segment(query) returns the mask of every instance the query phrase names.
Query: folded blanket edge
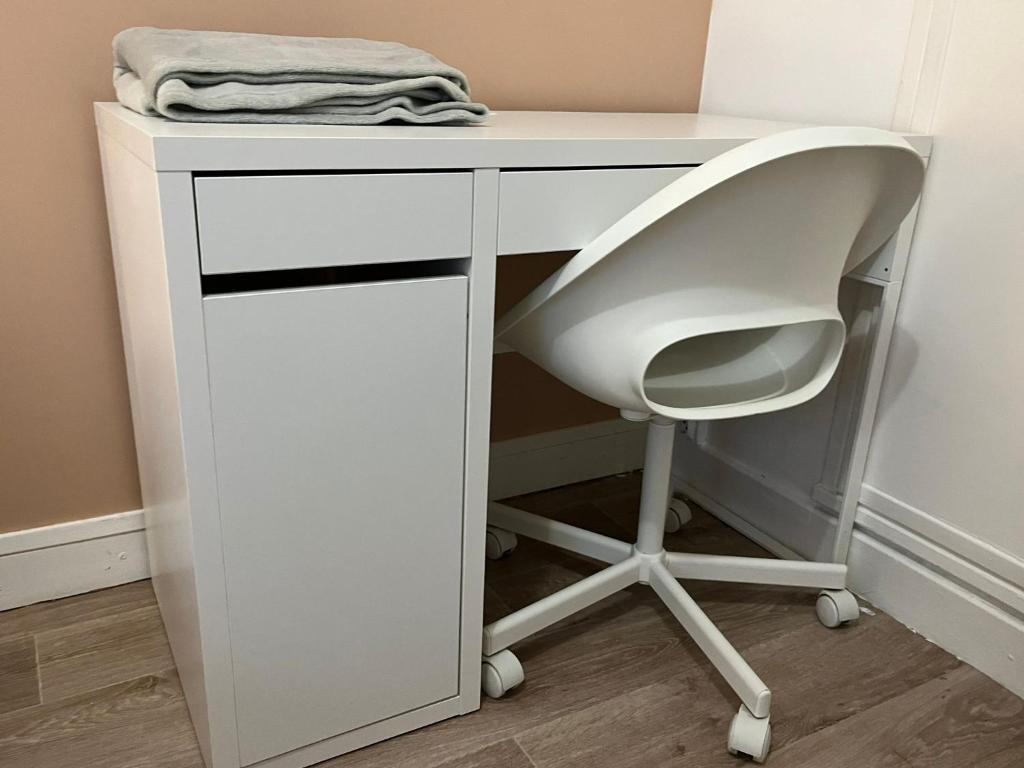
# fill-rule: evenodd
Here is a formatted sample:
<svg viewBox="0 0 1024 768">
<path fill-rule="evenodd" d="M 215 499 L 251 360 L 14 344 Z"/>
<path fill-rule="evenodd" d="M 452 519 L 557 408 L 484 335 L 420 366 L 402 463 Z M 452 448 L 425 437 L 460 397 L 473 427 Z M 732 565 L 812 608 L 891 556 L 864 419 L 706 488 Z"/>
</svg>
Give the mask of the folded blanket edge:
<svg viewBox="0 0 1024 768">
<path fill-rule="evenodd" d="M 124 30 L 115 36 L 113 81 L 119 102 L 133 111 L 188 122 L 252 122 L 271 123 L 370 124 L 395 120 L 418 124 L 450 122 L 471 123 L 483 121 L 490 113 L 486 105 L 470 100 L 466 75 L 425 52 L 399 44 L 348 38 L 294 38 L 248 33 L 207 32 L 140 27 Z M 222 62 L 208 56 L 184 56 L 173 51 L 184 42 L 201 47 L 203 41 L 212 37 L 222 47 L 240 39 L 292 46 L 321 45 L 312 62 L 281 59 L 268 64 L 256 49 L 233 53 Z M 324 85 L 338 85 L 334 98 L 348 97 L 366 105 L 363 111 L 348 103 L 342 110 L 318 109 L 316 104 L 332 97 L 332 91 Z M 276 102 L 270 86 L 290 85 L 285 100 Z M 406 106 L 383 103 L 408 95 Z M 146 49 L 146 39 L 162 41 L 150 49 Z M 380 65 L 381 54 L 392 59 Z M 369 52 L 370 64 L 363 60 Z M 325 66 L 325 56 L 333 57 Z"/>
</svg>

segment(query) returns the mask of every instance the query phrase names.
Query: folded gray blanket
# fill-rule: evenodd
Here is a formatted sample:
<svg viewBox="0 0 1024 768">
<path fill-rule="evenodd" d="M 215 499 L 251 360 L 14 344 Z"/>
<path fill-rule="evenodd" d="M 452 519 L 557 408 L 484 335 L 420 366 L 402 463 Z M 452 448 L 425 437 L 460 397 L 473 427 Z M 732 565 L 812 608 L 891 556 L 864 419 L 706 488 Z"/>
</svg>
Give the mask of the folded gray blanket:
<svg viewBox="0 0 1024 768">
<path fill-rule="evenodd" d="M 119 102 L 138 113 L 196 122 L 378 124 L 391 120 L 412 123 L 475 123 L 486 119 L 488 107 L 471 101 L 466 75 L 425 52 L 397 43 L 348 38 L 291 37 L 243 33 L 139 28 L 126 29 L 114 37 L 114 84 Z"/>
</svg>

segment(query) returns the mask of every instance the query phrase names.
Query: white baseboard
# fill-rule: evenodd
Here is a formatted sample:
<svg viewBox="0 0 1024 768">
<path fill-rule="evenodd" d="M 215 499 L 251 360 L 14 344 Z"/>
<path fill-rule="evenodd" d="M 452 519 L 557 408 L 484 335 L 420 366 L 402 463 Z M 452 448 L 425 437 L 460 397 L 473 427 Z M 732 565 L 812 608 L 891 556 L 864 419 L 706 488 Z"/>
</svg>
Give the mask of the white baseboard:
<svg viewBox="0 0 1024 768">
<path fill-rule="evenodd" d="M 912 629 L 981 670 L 1018 695 L 1024 695 L 1024 561 L 866 485 L 858 510 L 849 560 L 851 589 Z M 835 516 L 804 494 L 735 461 L 703 451 L 688 440 L 678 440 L 677 487 L 715 515 L 781 557 L 824 559 L 830 551 L 835 527 Z"/>
<path fill-rule="evenodd" d="M 1024 585 L 1024 561 L 998 548 L 959 528 L 940 520 L 865 483 L 862 489 L 860 503 L 875 516 L 879 517 L 913 533 L 919 538 L 933 543 L 936 548 L 956 554 L 965 560 L 1012 584 Z M 865 518 L 865 529 L 872 520 Z M 1024 614 L 1024 604 L 1018 609 Z M 886 538 L 885 534 L 880 534 L 880 538 Z"/>
<path fill-rule="evenodd" d="M 91 591 L 147 578 L 149 574 L 142 510 L 135 510 L 84 520 L 0 534 L 0 611 Z"/>
<path fill-rule="evenodd" d="M 852 590 L 929 640 L 970 664 L 1019 696 L 1024 697 L 1024 621 L 980 595 L 947 578 L 935 569 L 900 552 L 863 531 L 855 531 L 849 559 Z"/>
<path fill-rule="evenodd" d="M 489 498 L 498 499 L 634 470 L 642 467 L 645 443 L 646 425 L 622 420 L 612 420 L 492 443 L 490 465 Z"/>
<path fill-rule="evenodd" d="M 134 510 L 84 520 L 0 534 L 0 611 L 149 578 L 143 510 Z M 643 465 L 644 425 L 618 420 L 538 434 L 493 444 L 490 475 L 491 498 L 501 498 L 638 469 Z"/>
</svg>

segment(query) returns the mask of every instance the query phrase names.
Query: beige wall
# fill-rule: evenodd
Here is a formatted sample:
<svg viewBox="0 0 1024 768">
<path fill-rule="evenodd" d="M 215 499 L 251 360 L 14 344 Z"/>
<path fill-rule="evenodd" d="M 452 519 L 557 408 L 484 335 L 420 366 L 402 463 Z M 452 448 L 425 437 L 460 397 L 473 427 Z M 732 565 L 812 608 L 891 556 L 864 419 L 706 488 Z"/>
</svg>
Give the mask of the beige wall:
<svg viewBox="0 0 1024 768">
<path fill-rule="evenodd" d="M 138 25 L 245 30 L 272 33 L 394 39 L 429 50 L 468 73 L 476 97 L 494 108 L 630 111 L 696 111 L 711 0 L 299 0 L 255 3 L 244 0 L 1 0 L 0 11 L 0 91 L 3 95 L 0 202 L 0 532 L 137 508 L 140 504 L 111 262 L 90 102 L 111 99 L 109 40 L 119 29 Z M 564 390 L 510 355 L 497 370 L 495 437 L 605 418 L 607 411 Z M 543 259 L 523 268 L 532 274 L 545 268 Z"/>
</svg>

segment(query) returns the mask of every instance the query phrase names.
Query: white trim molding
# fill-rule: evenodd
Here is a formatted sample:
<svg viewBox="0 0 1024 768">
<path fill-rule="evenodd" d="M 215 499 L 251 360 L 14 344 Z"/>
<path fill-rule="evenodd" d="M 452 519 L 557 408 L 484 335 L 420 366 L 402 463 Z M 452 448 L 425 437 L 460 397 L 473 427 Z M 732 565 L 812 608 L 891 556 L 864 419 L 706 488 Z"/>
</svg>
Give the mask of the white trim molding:
<svg viewBox="0 0 1024 768">
<path fill-rule="evenodd" d="M 1019 616 L 1000 608 L 985 596 L 946 577 L 938 570 L 889 546 L 865 531 L 855 530 L 849 558 L 851 589 L 884 611 L 925 637 L 978 669 L 1017 695 L 1024 697 L 1024 624 Z"/>
<path fill-rule="evenodd" d="M 856 525 L 858 529 L 940 572 L 947 577 L 1024 619 L 1024 561 L 960 529 L 934 517 L 866 484 L 862 490 Z"/>
<path fill-rule="evenodd" d="M 0 534 L 0 611 L 150 578 L 143 510 L 133 510 L 76 521 Z M 614 420 L 522 437 L 492 444 L 490 474 L 491 498 L 502 498 L 639 469 L 643 462 L 645 425 L 619 420 Z"/>
<path fill-rule="evenodd" d="M 142 510 L 133 510 L 83 520 L 0 534 L 0 611 L 35 603 L 60 598 L 148 578 L 149 572 Z"/>
<path fill-rule="evenodd" d="M 985 673 L 1015 693 L 1024 697 L 1024 577 L 1024 561 L 866 484 L 860 497 L 848 564 L 851 589 L 893 617 Z M 686 439 L 677 441 L 676 487 L 711 513 L 782 558 L 825 559 L 835 531 L 835 513 L 776 478 L 772 478 L 726 456 L 703 450 Z"/>
<path fill-rule="evenodd" d="M 491 443 L 489 498 L 499 499 L 635 470 L 643 466 L 646 425 L 617 419 Z"/>
</svg>

